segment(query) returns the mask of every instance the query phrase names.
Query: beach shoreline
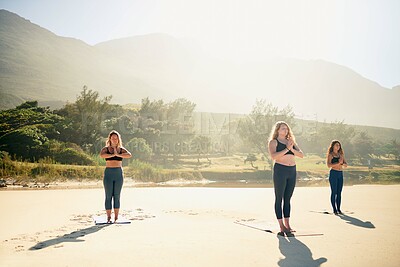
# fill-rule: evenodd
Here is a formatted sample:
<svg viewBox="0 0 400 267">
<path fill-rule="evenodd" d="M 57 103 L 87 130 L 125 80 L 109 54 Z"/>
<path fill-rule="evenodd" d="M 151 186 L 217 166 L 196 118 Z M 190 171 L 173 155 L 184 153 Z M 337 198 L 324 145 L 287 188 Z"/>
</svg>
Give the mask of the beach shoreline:
<svg viewBox="0 0 400 267">
<path fill-rule="evenodd" d="M 273 188 L 273 181 L 267 179 L 259 181 L 249 180 L 215 181 L 206 179 L 195 180 L 185 179 L 175 179 L 164 182 L 141 182 L 128 177 L 124 177 L 124 188 L 145 188 L 158 187 L 163 188 L 174 187 L 185 188 L 183 187 L 228 188 Z M 103 180 L 85 179 L 75 179 L 71 180 L 60 180 L 52 182 L 31 182 L 23 184 L 14 184 L 8 181 L 5 187 L 0 187 L 0 191 L 9 191 L 42 190 L 54 190 L 77 189 L 98 189 L 103 188 Z M 329 182 L 328 178 L 319 178 L 317 179 L 298 179 L 296 183 L 296 187 L 329 187 Z M 390 182 L 392 183 L 378 182 L 365 182 L 367 181 L 358 182 L 346 179 L 344 182 L 346 186 L 361 185 L 397 185 L 400 183 Z"/>
</svg>

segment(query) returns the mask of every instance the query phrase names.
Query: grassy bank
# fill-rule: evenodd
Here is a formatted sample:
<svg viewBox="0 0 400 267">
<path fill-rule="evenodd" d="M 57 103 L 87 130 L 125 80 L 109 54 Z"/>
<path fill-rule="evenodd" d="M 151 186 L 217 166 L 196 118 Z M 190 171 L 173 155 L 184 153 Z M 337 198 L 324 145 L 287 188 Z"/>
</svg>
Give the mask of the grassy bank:
<svg viewBox="0 0 400 267">
<path fill-rule="evenodd" d="M 176 165 L 174 169 L 168 169 L 162 166 L 133 160 L 128 166 L 124 166 L 125 177 L 130 178 L 135 181 L 152 185 L 162 185 L 166 182 L 175 180 L 188 181 L 200 181 L 204 180 L 213 181 L 206 186 L 259 187 L 269 187 L 273 185 L 272 178 L 272 172 L 266 164 L 260 163 L 258 169 L 250 167 L 248 163 L 244 164 L 240 156 L 214 158 L 210 160 L 214 163 L 192 165 L 192 163 L 183 161 Z M 31 184 L 47 184 L 55 182 L 78 181 L 86 180 L 93 181 L 102 181 L 105 166 L 84 166 L 56 164 L 49 159 L 40 161 L 36 163 L 14 161 L 8 158 L 3 158 L 0 162 L 0 184 L 27 186 Z M 400 183 L 400 165 L 383 165 L 372 169 L 365 166 L 353 166 L 346 169 L 344 174 L 346 185 L 359 184 L 395 184 Z M 298 161 L 298 186 L 328 186 L 329 183 L 327 179 L 329 171 L 321 158 L 312 156 Z"/>
<path fill-rule="evenodd" d="M 57 181 L 78 180 L 85 179 L 96 180 L 101 178 L 103 174 L 103 168 L 98 166 L 90 166 L 68 165 L 56 164 L 48 160 L 41 160 L 37 163 L 13 161 L 6 159 L 1 160 L 0 173 L 0 177 L 4 180 L 6 180 L 8 184 L 20 185 L 24 186 L 30 183 L 49 183 Z"/>
</svg>

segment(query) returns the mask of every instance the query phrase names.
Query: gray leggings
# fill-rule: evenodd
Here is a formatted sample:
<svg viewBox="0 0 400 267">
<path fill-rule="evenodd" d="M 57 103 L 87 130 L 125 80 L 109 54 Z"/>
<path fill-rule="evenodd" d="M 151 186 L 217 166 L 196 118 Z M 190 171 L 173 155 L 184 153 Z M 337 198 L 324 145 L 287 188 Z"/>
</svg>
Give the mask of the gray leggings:
<svg viewBox="0 0 400 267">
<path fill-rule="evenodd" d="M 119 209 L 120 207 L 120 195 L 123 183 L 123 173 L 122 168 L 116 167 L 118 168 L 106 168 L 104 174 L 104 178 L 103 183 L 105 191 L 105 209 L 107 210 L 111 210 L 112 206 L 112 199 L 114 199 L 114 209 Z"/>
<path fill-rule="evenodd" d="M 290 211 L 291 207 L 290 204 L 290 200 L 294 191 L 295 186 L 296 182 L 296 166 L 288 166 L 282 165 L 278 163 L 274 163 L 273 176 L 275 195 L 275 212 L 277 219 L 282 219 L 282 199 L 283 201 L 283 214 L 284 218 L 290 218 Z"/>
</svg>

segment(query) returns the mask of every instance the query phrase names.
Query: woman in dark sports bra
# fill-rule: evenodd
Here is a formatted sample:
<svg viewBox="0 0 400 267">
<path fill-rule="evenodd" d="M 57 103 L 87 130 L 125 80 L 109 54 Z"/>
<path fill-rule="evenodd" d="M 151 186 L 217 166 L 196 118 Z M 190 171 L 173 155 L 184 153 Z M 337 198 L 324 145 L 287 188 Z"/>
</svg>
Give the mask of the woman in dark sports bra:
<svg viewBox="0 0 400 267">
<path fill-rule="evenodd" d="M 273 177 L 275 196 L 275 213 L 278 220 L 281 232 L 280 234 L 293 232 L 294 231 L 291 227 L 289 222 L 291 205 L 290 207 L 290 201 L 295 187 L 297 174 L 296 169 L 295 156 L 303 158 L 303 153 L 295 141 L 295 138 L 289 126 L 286 122 L 278 121 L 272 131 L 269 142 L 269 152 L 272 158 L 275 162 L 273 169 Z"/>
<path fill-rule="evenodd" d="M 341 143 L 337 140 L 333 140 L 330 145 L 327 152 L 327 166 L 330 168 L 329 179 L 331 190 L 331 198 L 330 198 L 333 211 L 334 215 L 342 214 L 341 207 L 341 194 L 343 186 L 343 170 L 342 172 L 343 167 L 347 167 L 347 163 L 344 156 L 344 152 L 342 148 Z"/>
<path fill-rule="evenodd" d="M 108 138 L 106 142 L 106 146 L 100 151 L 100 156 L 106 160 L 106 170 L 105 168 L 103 183 L 105 191 L 105 206 L 107 217 L 107 222 L 111 224 L 111 219 L 112 201 L 113 199 L 114 215 L 114 223 L 118 219 L 120 204 L 120 194 L 122 189 L 123 181 L 122 158 L 131 158 L 131 153 L 126 149 L 122 147 L 122 141 L 119 133 L 113 130 L 109 133 Z"/>
</svg>

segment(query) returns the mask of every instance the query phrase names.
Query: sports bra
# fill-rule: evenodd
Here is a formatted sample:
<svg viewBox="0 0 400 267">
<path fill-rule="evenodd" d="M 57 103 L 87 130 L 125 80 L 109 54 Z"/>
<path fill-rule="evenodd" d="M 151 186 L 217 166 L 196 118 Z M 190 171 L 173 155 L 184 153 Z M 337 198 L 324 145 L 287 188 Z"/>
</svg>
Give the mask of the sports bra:
<svg viewBox="0 0 400 267">
<path fill-rule="evenodd" d="M 107 161 L 112 160 L 122 161 L 123 158 L 122 157 L 114 156 L 112 157 L 104 159 Z M 114 153 L 110 153 L 108 147 L 106 147 L 106 154 L 112 154 Z M 122 154 L 122 150 L 124 149 L 120 148 L 120 153 L 117 154 Z"/>
<path fill-rule="evenodd" d="M 332 163 L 333 164 L 334 163 L 338 163 L 340 158 L 341 157 L 336 157 L 332 156 L 331 164 Z"/>
<path fill-rule="evenodd" d="M 276 153 L 277 152 L 278 152 L 282 151 L 288 147 L 284 144 L 278 141 L 280 140 L 276 139 L 277 141 Z M 294 155 L 294 153 L 290 150 L 286 152 L 285 155 L 289 154 Z M 294 145 L 293 148 L 295 148 Z"/>
</svg>

